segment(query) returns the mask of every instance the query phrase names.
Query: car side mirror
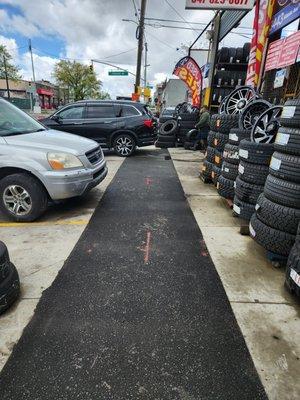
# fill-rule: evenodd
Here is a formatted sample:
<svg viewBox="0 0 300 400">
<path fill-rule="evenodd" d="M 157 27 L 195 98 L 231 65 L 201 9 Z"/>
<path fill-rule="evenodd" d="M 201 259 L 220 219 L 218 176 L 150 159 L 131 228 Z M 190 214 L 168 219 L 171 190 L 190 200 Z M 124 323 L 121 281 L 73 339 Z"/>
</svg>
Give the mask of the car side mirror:
<svg viewBox="0 0 300 400">
<path fill-rule="evenodd" d="M 54 115 L 50 118 L 53 120 L 58 123 L 60 123 L 61 119 L 59 115 Z"/>
</svg>

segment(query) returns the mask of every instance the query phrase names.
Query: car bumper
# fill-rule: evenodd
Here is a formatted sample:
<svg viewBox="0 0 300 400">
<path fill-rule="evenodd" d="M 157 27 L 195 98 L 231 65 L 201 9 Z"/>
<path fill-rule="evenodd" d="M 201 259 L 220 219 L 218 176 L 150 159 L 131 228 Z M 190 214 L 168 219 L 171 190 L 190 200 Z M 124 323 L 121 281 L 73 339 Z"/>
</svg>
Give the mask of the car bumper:
<svg viewBox="0 0 300 400">
<path fill-rule="evenodd" d="M 69 171 L 49 171 L 44 178 L 44 183 L 52 200 L 60 200 L 80 196 L 86 193 L 96 186 L 105 179 L 108 172 L 105 160 L 93 169 L 84 169 Z"/>
</svg>

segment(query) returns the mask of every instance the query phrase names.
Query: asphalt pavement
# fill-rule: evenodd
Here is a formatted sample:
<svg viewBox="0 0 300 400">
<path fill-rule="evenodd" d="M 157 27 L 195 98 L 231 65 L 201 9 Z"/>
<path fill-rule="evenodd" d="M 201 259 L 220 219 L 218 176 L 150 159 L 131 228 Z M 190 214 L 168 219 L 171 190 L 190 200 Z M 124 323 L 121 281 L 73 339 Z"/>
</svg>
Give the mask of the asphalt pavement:
<svg viewBox="0 0 300 400">
<path fill-rule="evenodd" d="M 35 314 L 12 353 L 0 376 L 0 392 L 2 400 L 67 400 L 71 399 L 98 400 L 153 399 L 160 400 L 258 400 L 267 398 L 258 376 L 218 275 L 208 253 L 200 231 L 187 202 L 171 160 L 166 159 L 167 152 L 162 150 L 140 154 L 125 161 L 106 191 L 91 220 L 51 287 L 45 291 L 37 307 Z"/>
</svg>

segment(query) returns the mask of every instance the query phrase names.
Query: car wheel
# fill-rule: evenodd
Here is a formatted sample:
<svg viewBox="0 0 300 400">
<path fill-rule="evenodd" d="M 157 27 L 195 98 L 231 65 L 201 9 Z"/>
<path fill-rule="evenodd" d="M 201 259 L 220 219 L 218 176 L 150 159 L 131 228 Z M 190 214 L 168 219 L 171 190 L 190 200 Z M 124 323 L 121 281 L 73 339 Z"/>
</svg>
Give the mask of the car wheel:
<svg viewBox="0 0 300 400">
<path fill-rule="evenodd" d="M 122 157 L 128 157 L 133 154 L 134 151 L 136 147 L 136 145 L 135 141 L 132 136 L 131 136 L 127 134 L 120 134 L 114 139 L 113 143 L 113 147 L 116 154 Z"/>
<path fill-rule="evenodd" d="M 23 222 L 30 222 L 35 220 L 43 214 L 47 208 L 48 200 L 47 194 L 43 186 L 33 177 L 25 173 L 19 173 L 10 175 L 0 180 L 0 210 L 12 220 Z"/>
</svg>

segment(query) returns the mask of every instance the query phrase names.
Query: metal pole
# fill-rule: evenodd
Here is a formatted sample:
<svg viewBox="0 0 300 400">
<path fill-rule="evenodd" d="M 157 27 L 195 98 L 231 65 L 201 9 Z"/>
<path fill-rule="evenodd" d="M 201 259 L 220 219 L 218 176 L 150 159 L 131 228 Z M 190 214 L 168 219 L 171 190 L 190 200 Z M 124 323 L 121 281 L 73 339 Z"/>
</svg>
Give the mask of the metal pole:
<svg viewBox="0 0 300 400">
<path fill-rule="evenodd" d="M 7 96 L 10 101 L 10 94 L 9 83 L 7 69 L 6 58 L 4 54 L 3 57 L 4 68 L 5 74 L 6 83 L 7 91 Z"/>
<path fill-rule="evenodd" d="M 31 39 L 29 39 L 29 49 L 31 56 L 32 72 L 34 85 L 36 84 L 35 75 L 34 65 L 33 58 L 32 50 Z"/>
<path fill-rule="evenodd" d="M 137 31 L 138 33 L 138 44 L 137 63 L 136 74 L 135 89 L 135 93 L 138 93 L 138 87 L 140 86 L 141 78 L 142 53 L 143 51 L 144 31 L 144 25 L 146 9 L 146 4 L 147 0 L 141 0 L 141 10 L 138 29 Z"/>
<path fill-rule="evenodd" d="M 147 43 L 145 41 L 145 58 L 144 73 L 144 87 L 148 86 L 147 85 L 147 67 L 148 67 L 147 63 L 148 47 Z"/>
</svg>

